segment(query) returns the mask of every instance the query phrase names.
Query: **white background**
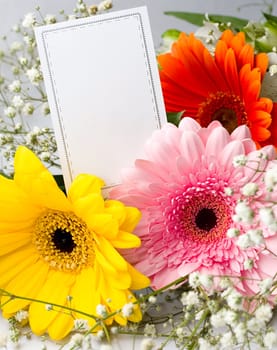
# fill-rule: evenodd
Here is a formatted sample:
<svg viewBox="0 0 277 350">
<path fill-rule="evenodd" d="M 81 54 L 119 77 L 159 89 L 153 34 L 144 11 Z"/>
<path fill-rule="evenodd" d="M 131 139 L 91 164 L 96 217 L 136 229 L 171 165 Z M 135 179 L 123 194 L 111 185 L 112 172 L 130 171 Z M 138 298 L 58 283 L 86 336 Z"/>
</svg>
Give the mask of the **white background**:
<svg viewBox="0 0 277 350">
<path fill-rule="evenodd" d="M 113 10 L 122 9 L 146 4 L 148 8 L 154 41 L 156 47 L 159 46 L 161 33 L 167 29 L 172 28 L 176 28 L 188 32 L 192 31 L 196 28 L 183 21 L 166 16 L 162 13 L 165 11 L 180 11 L 203 12 L 233 15 L 248 19 L 252 19 L 256 20 L 261 18 L 260 11 L 262 7 L 256 6 L 247 6 L 238 11 L 238 7 L 242 5 L 246 5 L 252 2 L 262 3 L 262 0 L 246 0 L 242 1 L 236 0 L 229 1 L 221 0 L 143 0 L 113 0 L 114 7 Z M 39 5 L 43 14 L 58 14 L 59 10 L 63 9 L 69 14 L 75 6 L 75 0 L 0 0 L 0 35 L 8 34 L 11 27 L 23 18 L 25 13 L 33 12 L 36 6 Z M 130 342 L 123 341 L 113 349 L 120 349 L 131 350 L 132 346 Z M 21 349 L 36 350 L 40 349 L 39 343 L 34 342 L 31 347 L 30 343 L 25 344 Z M 3 330 L 7 329 L 7 325 L 4 321 L 0 319 L 0 337 Z M 47 349 L 58 349 L 52 343 Z M 277 15 L 277 3 L 273 14 Z M 175 349 L 174 345 L 167 347 L 167 349 Z M 139 350 L 139 341 L 134 349 Z M 86 1 L 90 4 L 93 4 L 93 1 Z"/>
</svg>

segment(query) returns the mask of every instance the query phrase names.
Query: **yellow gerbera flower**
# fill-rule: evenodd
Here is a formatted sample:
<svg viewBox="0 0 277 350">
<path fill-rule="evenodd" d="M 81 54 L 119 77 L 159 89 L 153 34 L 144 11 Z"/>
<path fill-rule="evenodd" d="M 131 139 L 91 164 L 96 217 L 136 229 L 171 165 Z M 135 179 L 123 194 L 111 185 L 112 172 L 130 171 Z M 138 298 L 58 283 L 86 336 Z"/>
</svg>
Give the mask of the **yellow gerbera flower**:
<svg viewBox="0 0 277 350">
<path fill-rule="evenodd" d="M 2 295 L 1 302 L 4 317 L 10 317 L 20 310 L 24 309 L 28 310 L 30 327 L 35 334 L 41 335 L 47 332 L 52 339 L 62 339 L 73 329 L 74 319 L 87 319 L 90 326 L 95 325 L 95 320 L 88 315 L 96 315 L 96 307 L 100 304 L 105 305 L 108 312 L 112 313 L 136 299 L 129 289 L 138 289 L 146 287 L 149 283 L 148 279 L 132 267 L 118 252 L 117 248 L 131 248 L 140 246 L 140 239 L 131 233 L 140 218 L 140 213 L 135 207 L 127 207 L 117 200 L 104 200 L 101 194 L 101 189 L 104 184 L 101 179 L 90 175 L 79 175 L 72 184 L 67 196 L 60 190 L 51 174 L 31 151 L 22 146 L 17 149 L 15 157 L 15 173 L 13 181 L 0 176 L 0 287 L 12 294 L 31 299 L 46 301 L 50 306 L 35 301 L 15 298 L 11 300 L 9 296 Z M 128 319 L 135 322 L 141 319 L 140 308 L 135 304 L 133 313 L 129 318 L 120 313 L 105 321 L 110 324 L 114 321 L 125 325 Z M 51 305 L 59 305 L 72 308 L 81 312 L 69 312 L 56 306 L 52 308 Z"/>
</svg>

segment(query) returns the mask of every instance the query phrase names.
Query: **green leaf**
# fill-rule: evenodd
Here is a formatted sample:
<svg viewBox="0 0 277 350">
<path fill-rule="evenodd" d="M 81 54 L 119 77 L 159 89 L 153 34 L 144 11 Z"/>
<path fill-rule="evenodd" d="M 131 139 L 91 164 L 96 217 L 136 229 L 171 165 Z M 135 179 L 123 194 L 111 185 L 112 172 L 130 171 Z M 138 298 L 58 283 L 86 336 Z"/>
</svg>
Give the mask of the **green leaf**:
<svg viewBox="0 0 277 350">
<path fill-rule="evenodd" d="M 190 23 L 198 26 L 202 26 L 203 24 L 203 20 L 205 19 L 205 15 L 200 13 L 184 12 L 172 12 L 171 11 L 163 13 L 166 15 L 172 16 L 186 21 Z"/>
<path fill-rule="evenodd" d="M 162 35 L 162 38 L 166 40 L 170 40 L 175 41 L 177 40 L 181 32 L 182 31 L 180 31 L 176 29 L 170 29 L 166 30 Z"/>
<path fill-rule="evenodd" d="M 173 12 L 169 11 L 164 14 L 169 15 L 186 21 L 190 23 L 198 26 L 202 26 L 204 20 L 207 21 L 207 19 L 206 15 L 202 13 L 188 12 Z M 230 22 L 234 28 L 241 29 L 245 26 L 246 26 L 249 21 L 247 19 L 237 18 L 239 17 L 221 15 L 213 14 L 208 14 L 208 17 L 211 22 L 222 23 L 228 23 Z"/>
<path fill-rule="evenodd" d="M 267 13 L 263 13 L 264 17 L 269 21 L 276 24 L 277 27 L 277 16 L 272 15 Z"/>
<path fill-rule="evenodd" d="M 63 175 L 54 175 L 54 178 L 57 184 L 61 190 L 65 193 L 66 193 L 66 191 L 64 181 Z"/>
<path fill-rule="evenodd" d="M 266 43 L 256 40 L 254 44 L 255 44 L 255 48 L 257 51 L 258 52 L 266 52 L 264 53 L 270 52 L 272 51 L 272 47 Z"/>
<path fill-rule="evenodd" d="M 182 116 L 184 112 L 185 111 L 180 111 L 182 112 L 168 112 L 167 115 L 167 120 L 168 122 L 173 124 L 177 126 L 178 126 Z"/>
<path fill-rule="evenodd" d="M 242 28 L 248 24 L 249 20 L 236 17 L 232 16 L 214 15 L 210 14 L 212 15 L 209 15 L 209 19 L 213 22 L 222 23 L 228 23 L 230 22 L 233 28 L 236 28 L 237 30 L 241 30 Z"/>
</svg>

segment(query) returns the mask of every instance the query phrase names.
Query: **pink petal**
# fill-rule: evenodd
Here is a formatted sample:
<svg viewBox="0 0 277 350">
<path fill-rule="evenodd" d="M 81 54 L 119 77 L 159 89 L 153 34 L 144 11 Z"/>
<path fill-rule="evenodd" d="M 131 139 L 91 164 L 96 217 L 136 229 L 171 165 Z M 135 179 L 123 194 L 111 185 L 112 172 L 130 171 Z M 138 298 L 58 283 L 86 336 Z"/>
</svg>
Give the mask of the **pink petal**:
<svg viewBox="0 0 277 350">
<path fill-rule="evenodd" d="M 256 146 L 255 142 L 251 139 L 245 138 L 247 139 L 242 140 L 243 146 L 244 144 L 245 154 L 247 154 L 256 150 Z"/>
<path fill-rule="evenodd" d="M 204 153 L 204 146 L 199 136 L 195 133 L 191 131 L 184 131 L 181 140 L 181 152 L 184 158 L 190 162 L 193 163 L 197 160 L 201 160 L 202 156 Z"/>
<path fill-rule="evenodd" d="M 184 117 L 179 124 L 179 129 L 182 131 L 193 131 L 197 133 L 201 128 L 200 124 L 193 119 L 189 117 Z"/>
<path fill-rule="evenodd" d="M 181 277 L 177 272 L 178 271 L 174 269 L 172 270 L 166 268 L 162 271 L 161 271 L 152 278 L 152 282 L 151 285 L 154 289 L 158 289 L 163 287 Z"/>
<path fill-rule="evenodd" d="M 233 167 L 232 164 L 232 162 L 235 156 L 240 155 L 245 153 L 243 145 L 241 141 L 234 140 L 227 144 L 220 153 L 218 158 L 221 164 L 224 168 L 229 169 Z"/>
<path fill-rule="evenodd" d="M 183 262 L 178 268 L 178 274 L 181 276 L 185 276 L 198 269 L 200 266 L 201 265 L 200 262 L 195 263 L 191 263 Z"/>
<path fill-rule="evenodd" d="M 247 139 L 245 138 L 251 139 L 251 133 L 249 129 L 246 125 L 240 125 L 242 126 L 238 126 L 231 134 L 231 139 L 234 140 L 238 140 Z"/>
<path fill-rule="evenodd" d="M 266 244 L 267 248 L 275 254 L 277 255 L 277 234 L 273 235 L 275 236 L 271 236 L 266 239 Z M 277 258 L 274 258 L 275 262 L 277 261 Z M 271 263 L 273 263 L 273 261 L 271 258 Z M 271 253 L 270 255 L 272 255 Z"/>
<path fill-rule="evenodd" d="M 205 156 L 217 156 L 219 152 L 219 150 L 223 149 L 228 143 L 230 140 L 230 136 L 228 132 L 225 128 L 221 127 L 216 127 L 218 128 L 214 128 L 209 136 L 208 140 L 207 140 Z"/>
</svg>

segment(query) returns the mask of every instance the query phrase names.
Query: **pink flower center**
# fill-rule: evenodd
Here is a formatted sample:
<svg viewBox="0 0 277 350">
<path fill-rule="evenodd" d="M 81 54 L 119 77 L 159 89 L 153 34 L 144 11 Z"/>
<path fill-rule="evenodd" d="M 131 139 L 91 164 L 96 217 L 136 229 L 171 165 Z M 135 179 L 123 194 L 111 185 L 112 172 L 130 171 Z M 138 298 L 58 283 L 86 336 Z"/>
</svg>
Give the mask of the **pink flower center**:
<svg viewBox="0 0 277 350">
<path fill-rule="evenodd" d="M 195 241 L 200 241 L 211 242 L 217 240 L 226 236 L 226 232 L 230 226 L 231 222 L 231 216 L 230 203 L 226 202 L 226 198 L 220 193 L 210 193 L 202 189 L 198 193 L 193 195 L 188 201 L 183 211 L 183 233 L 186 237 Z"/>
<path fill-rule="evenodd" d="M 180 194 L 179 193 L 173 198 L 171 198 L 171 205 L 164 208 L 164 217 L 166 217 L 166 229 L 165 239 L 171 241 L 176 238 L 183 241 L 188 241 L 212 243 L 226 237 L 226 232 L 231 225 L 232 221 L 232 213 L 234 205 L 234 198 L 224 195 L 224 186 L 219 186 L 215 179 L 203 183 L 198 183 L 197 187 L 192 186 L 187 188 Z"/>
</svg>

